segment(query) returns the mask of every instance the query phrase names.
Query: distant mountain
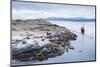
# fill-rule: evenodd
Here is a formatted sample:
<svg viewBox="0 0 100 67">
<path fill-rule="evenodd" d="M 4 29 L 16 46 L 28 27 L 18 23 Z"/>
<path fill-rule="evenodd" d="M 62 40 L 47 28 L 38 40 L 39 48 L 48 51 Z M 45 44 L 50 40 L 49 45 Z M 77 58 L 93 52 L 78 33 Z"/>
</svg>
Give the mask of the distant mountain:
<svg viewBox="0 0 100 67">
<path fill-rule="evenodd" d="M 88 18 L 76 17 L 70 18 L 58 17 L 49 17 L 45 19 L 49 20 L 62 21 L 69 21 L 76 22 L 74 21 L 79 22 L 95 22 L 95 18 Z"/>
</svg>

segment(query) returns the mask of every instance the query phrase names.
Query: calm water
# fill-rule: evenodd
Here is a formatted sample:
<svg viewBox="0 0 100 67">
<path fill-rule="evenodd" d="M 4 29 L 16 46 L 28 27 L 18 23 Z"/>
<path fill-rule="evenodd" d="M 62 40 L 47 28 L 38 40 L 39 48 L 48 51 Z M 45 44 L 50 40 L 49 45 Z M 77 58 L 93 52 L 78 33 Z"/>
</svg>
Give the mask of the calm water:
<svg viewBox="0 0 100 67">
<path fill-rule="evenodd" d="M 95 60 L 95 22 L 84 22 L 86 23 L 80 22 L 73 22 L 59 21 L 49 21 L 55 24 L 59 24 L 57 25 L 63 26 L 69 29 L 73 32 L 77 34 L 78 35 L 77 40 L 73 41 L 70 42 L 72 46 L 74 46 L 75 49 L 73 50 L 69 50 L 67 53 L 65 49 L 65 53 L 63 55 L 54 57 L 55 58 L 49 58 L 48 60 L 38 61 L 34 61 L 20 62 L 15 61 L 14 64 L 18 65 L 22 64 L 20 65 L 34 64 L 38 64 L 53 63 L 68 62 L 84 61 L 91 61 Z M 83 25 L 84 24 L 85 29 L 85 33 L 83 36 L 80 32 L 80 29 Z"/>
</svg>

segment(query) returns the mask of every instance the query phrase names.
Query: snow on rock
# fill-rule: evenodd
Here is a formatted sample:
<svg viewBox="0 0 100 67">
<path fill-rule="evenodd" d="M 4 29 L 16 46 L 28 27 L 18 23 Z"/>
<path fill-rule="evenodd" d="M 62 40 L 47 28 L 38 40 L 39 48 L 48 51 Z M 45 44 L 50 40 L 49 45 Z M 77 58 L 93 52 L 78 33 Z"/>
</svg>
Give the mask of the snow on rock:
<svg viewBox="0 0 100 67">
<path fill-rule="evenodd" d="M 12 54 L 16 54 L 21 53 L 26 51 L 39 49 L 46 44 L 49 43 L 49 40 L 44 37 L 40 37 L 39 35 L 31 36 L 33 35 L 29 36 L 24 34 L 24 36 L 22 36 L 19 34 L 15 35 L 17 36 L 13 36 L 12 41 Z M 35 35 L 37 33 L 36 31 Z M 44 35 L 44 34 L 43 33 L 43 35 Z M 29 48 L 29 49 L 28 50 L 28 48 Z"/>
</svg>

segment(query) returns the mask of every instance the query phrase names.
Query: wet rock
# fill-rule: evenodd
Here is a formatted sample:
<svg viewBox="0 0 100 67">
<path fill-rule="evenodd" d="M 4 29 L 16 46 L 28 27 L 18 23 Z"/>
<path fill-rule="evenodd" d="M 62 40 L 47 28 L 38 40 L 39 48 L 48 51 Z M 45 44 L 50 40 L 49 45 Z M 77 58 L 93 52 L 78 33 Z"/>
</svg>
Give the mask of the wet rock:
<svg viewBox="0 0 100 67">
<path fill-rule="evenodd" d="M 42 48 L 35 51 L 34 49 L 29 51 L 24 52 L 14 55 L 13 54 L 13 59 L 18 59 L 22 61 L 23 61 L 34 60 L 32 59 L 41 61 L 47 59 L 51 57 L 56 57 L 54 56 L 62 55 L 63 54 L 65 49 L 63 49 L 65 48 L 58 45 L 50 44 L 43 46 Z M 30 58 L 31 58 L 31 59 L 30 60 Z"/>
<path fill-rule="evenodd" d="M 48 53 L 45 51 L 41 51 L 35 55 L 34 58 L 37 60 L 41 61 L 45 59 L 48 59 Z"/>
</svg>

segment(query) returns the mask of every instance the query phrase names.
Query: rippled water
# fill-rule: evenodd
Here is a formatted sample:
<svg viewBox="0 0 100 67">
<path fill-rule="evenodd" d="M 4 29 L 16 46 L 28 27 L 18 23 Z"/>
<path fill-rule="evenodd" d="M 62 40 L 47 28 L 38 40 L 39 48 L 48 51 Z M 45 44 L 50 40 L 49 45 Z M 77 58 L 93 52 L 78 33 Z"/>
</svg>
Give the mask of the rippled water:
<svg viewBox="0 0 100 67">
<path fill-rule="evenodd" d="M 52 58 L 48 58 L 47 60 L 39 61 L 29 61 L 25 62 L 13 61 L 13 64 L 17 65 L 21 65 L 34 64 L 39 64 L 54 63 L 69 62 L 85 61 L 94 61 L 95 59 L 95 22 L 84 22 L 86 23 L 80 22 L 73 22 L 59 21 L 49 21 L 55 24 L 57 24 L 61 26 L 63 26 L 69 29 L 73 32 L 77 34 L 78 35 L 77 40 L 73 41 L 70 42 L 72 46 L 74 46 L 75 49 L 73 50 L 68 50 L 68 53 L 65 48 L 65 53 L 63 55 L 54 57 Z M 80 29 L 83 25 L 84 24 L 85 29 L 85 33 L 83 36 L 80 32 Z"/>
</svg>

